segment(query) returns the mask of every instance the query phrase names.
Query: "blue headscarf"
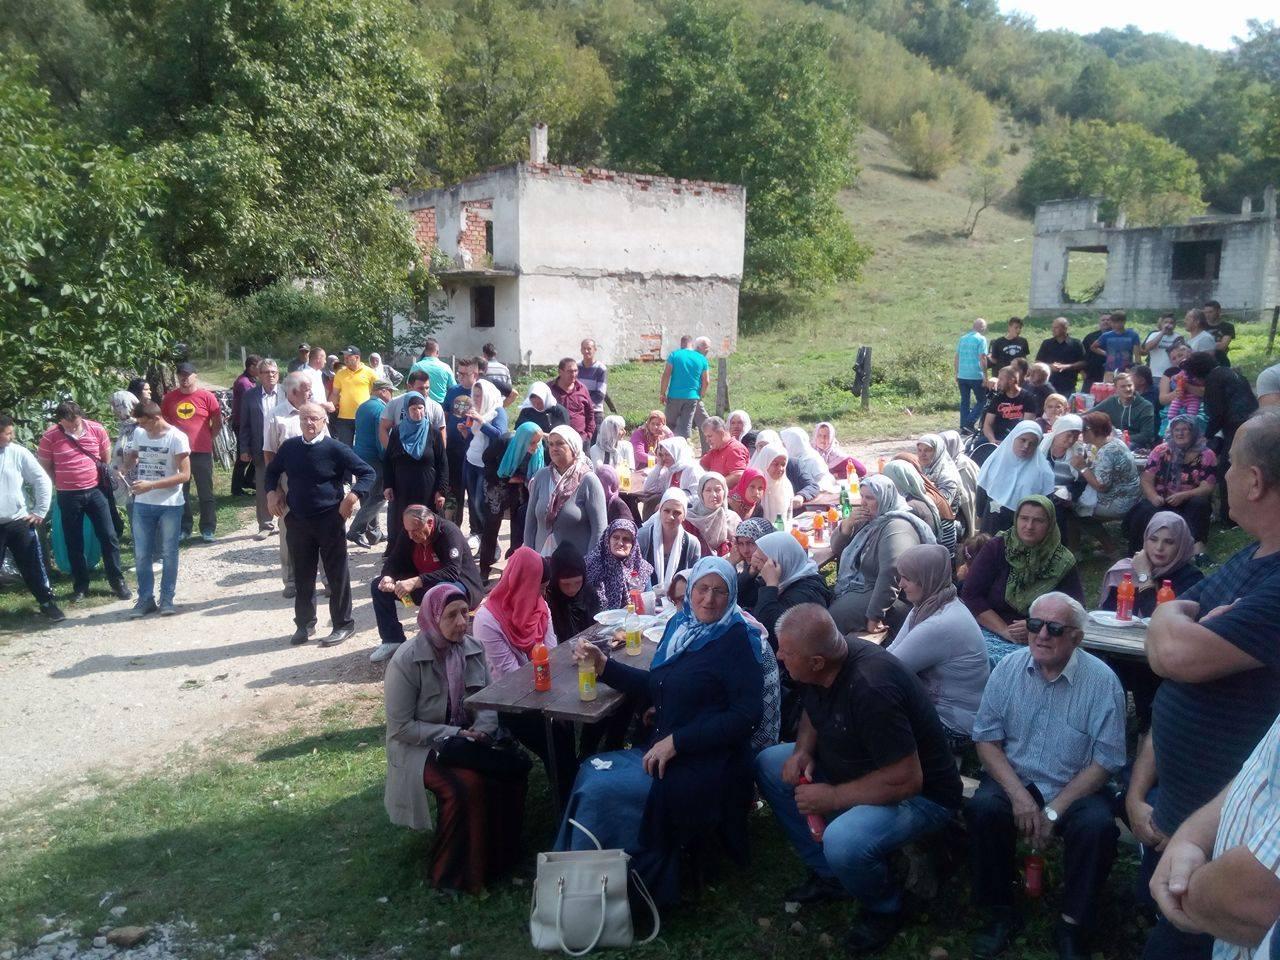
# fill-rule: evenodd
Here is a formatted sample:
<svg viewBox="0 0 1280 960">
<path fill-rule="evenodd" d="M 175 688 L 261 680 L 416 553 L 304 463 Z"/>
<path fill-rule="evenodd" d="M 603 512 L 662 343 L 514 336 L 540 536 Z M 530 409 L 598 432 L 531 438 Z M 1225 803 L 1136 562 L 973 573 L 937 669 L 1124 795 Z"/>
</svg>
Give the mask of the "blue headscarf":
<svg viewBox="0 0 1280 960">
<path fill-rule="evenodd" d="M 527 456 L 527 451 L 535 436 L 541 429 L 535 422 L 527 421 L 518 426 L 513 436 L 507 445 L 498 469 L 498 474 L 501 478 L 508 479 L 520 469 L 523 459 L 528 456 L 528 465 L 524 472 L 526 477 L 531 477 L 545 466 L 542 443 L 538 445 L 533 454 Z"/>
<path fill-rule="evenodd" d="M 688 575 L 688 585 L 681 610 L 669 621 L 650 667 L 656 668 L 689 650 L 696 651 L 718 639 L 739 623 L 747 630 L 748 638 L 753 634 L 737 604 L 737 575 L 728 561 L 721 557 L 709 556 L 697 561 Z M 691 599 L 694 585 L 707 575 L 714 575 L 723 580 L 729 591 L 728 603 L 722 617 L 714 623 L 701 623 L 693 613 Z M 762 655 L 759 645 L 749 640 L 748 644 L 757 662 L 761 662 Z"/>
<path fill-rule="evenodd" d="M 408 417 L 408 407 L 416 401 L 425 407 L 425 399 L 421 393 L 414 391 L 406 393 L 398 427 L 401 445 L 407 454 L 414 460 L 422 460 L 427 443 L 430 438 L 430 425 L 425 414 L 422 420 L 414 421 Z"/>
</svg>

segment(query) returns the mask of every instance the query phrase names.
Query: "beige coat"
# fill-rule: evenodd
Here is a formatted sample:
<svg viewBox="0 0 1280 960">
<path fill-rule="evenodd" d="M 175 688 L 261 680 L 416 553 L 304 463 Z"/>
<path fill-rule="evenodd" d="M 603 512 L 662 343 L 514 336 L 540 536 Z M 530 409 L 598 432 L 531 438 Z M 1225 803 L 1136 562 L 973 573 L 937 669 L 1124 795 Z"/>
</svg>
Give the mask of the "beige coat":
<svg viewBox="0 0 1280 960">
<path fill-rule="evenodd" d="M 458 733 L 460 728 L 446 723 L 447 691 L 442 664 L 437 668 L 435 649 L 420 631 L 415 639 L 402 644 L 388 663 L 384 683 L 384 693 L 387 728 L 386 742 L 387 770 L 384 804 L 392 823 L 414 829 L 432 829 L 433 823 L 423 781 L 424 767 L 436 740 Z M 483 689 L 489 681 L 483 646 L 468 634 L 462 640 L 464 656 L 464 685 L 468 696 Z M 492 735 L 498 730 L 497 713 L 492 711 L 479 711 L 474 714 L 473 729 Z"/>
</svg>

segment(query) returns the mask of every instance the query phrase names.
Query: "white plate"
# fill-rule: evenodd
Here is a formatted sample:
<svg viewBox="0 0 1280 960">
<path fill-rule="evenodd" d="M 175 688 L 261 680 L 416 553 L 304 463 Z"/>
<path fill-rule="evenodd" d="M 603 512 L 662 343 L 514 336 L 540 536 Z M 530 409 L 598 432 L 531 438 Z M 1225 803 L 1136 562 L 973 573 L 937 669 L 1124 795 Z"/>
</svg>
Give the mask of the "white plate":
<svg viewBox="0 0 1280 960">
<path fill-rule="evenodd" d="M 1146 626 L 1147 621 L 1136 615 L 1130 621 L 1119 620 L 1115 613 L 1111 611 L 1096 610 L 1088 613 L 1089 618 L 1100 625 L 1116 628 L 1123 628 L 1139 626 Z"/>
<path fill-rule="evenodd" d="M 607 626 L 614 626 L 621 625 L 626 616 L 626 609 L 613 609 L 601 611 L 595 615 L 594 620 L 598 623 Z"/>
<path fill-rule="evenodd" d="M 654 643 L 661 642 L 666 627 L 662 625 L 655 625 L 644 630 L 644 637 Z"/>
</svg>

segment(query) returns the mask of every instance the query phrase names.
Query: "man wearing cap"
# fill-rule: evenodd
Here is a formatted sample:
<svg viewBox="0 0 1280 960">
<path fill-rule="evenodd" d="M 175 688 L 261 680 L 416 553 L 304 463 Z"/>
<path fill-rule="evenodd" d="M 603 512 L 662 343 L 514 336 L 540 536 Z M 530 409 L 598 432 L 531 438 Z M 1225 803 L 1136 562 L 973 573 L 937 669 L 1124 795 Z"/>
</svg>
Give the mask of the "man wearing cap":
<svg viewBox="0 0 1280 960">
<path fill-rule="evenodd" d="M 378 379 L 373 370 L 362 362 L 360 349 L 349 345 L 343 352 L 343 366 L 335 373 L 331 399 L 336 408 L 337 416 L 335 438 L 349 446 L 354 445 L 356 410 L 370 398 L 373 384 Z"/>
<path fill-rule="evenodd" d="M 311 401 L 320 405 L 329 413 L 333 413 L 335 408 L 328 398 L 329 389 L 327 368 L 328 364 L 324 347 L 314 346 L 309 351 L 308 363 L 300 372 L 308 378 L 311 388 Z"/>
<path fill-rule="evenodd" d="M 165 420 L 184 434 L 189 441 L 191 474 L 196 486 L 200 517 L 200 537 L 206 543 L 213 543 L 216 530 L 216 505 L 213 483 L 213 437 L 222 427 L 222 418 L 220 405 L 216 395 L 200 386 L 195 366 L 188 361 L 177 366 L 178 386 L 164 395 L 161 411 Z M 194 530 L 189 481 L 183 484 L 184 506 L 182 524 L 182 535 L 189 538 Z"/>
<path fill-rule="evenodd" d="M 366 497 L 347 532 L 348 541 L 370 547 L 387 538 L 380 527 L 379 510 L 385 502 L 382 461 L 385 448 L 380 439 L 380 419 L 388 403 L 392 398 L 393 388 L 390 380 L 376 379 L 373 385 L 371 396 L 356 411 L 353 449 L 357 455 L 374 469 L 375 477 L 370 496 Z"/>
<path fill-rule="evenodd" d="M 309 344 L 304 342 L 300 344 L 297 349 L 297 356 L 294 361 L 290 362 L 285 373 L 291 373 L 306 369 L 308 365 L 311 348 Z"/>
</svg>

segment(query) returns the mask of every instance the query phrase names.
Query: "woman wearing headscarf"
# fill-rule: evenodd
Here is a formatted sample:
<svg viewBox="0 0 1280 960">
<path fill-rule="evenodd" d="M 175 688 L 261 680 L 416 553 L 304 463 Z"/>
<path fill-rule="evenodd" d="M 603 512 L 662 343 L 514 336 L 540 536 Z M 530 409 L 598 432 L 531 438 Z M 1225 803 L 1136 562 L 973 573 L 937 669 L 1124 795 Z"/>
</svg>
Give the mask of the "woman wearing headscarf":
<svg viewBox="0 0 1280 960">
<path fill-rule="evenodd" d="M 528 498 L 528 480 L 545 466 L 542 430 L 534 422 L 526 421 L 505 438 L 490 442 L 484 453 L 484 507 L 485 523 L 481 538 L 482 574 L 487 581 L 492 564 L 483 562 L 495 555 L 504 512 L 510 519 L 510 545 L 506 553 L 508 557 L 523 544 Z"/>
<path fill-rule="evenodd" d="M 830 422 L 822 421 L 815 426 L 812 437 L 812 447 L 823 459 L 834 478 L 841 479 L 847 478 L 851 469 L 859 479 L 866 475 L 867 469 L 859 460 L 846 452 L 838 444 L 835 426 Z"/>
<path fill-rule="evenodd" d="M 551 620 L 550 608 L 543 595 L 544 562 L 542 557 L 528 546 L 521 546 L 509 559 L 498 582 L 474 614 L 473 635 L 482 644 L 491 679 L 495 681 L 529 662 L 533 647 L 539 642 L 552 649 L 559 641 Z M 572 783 L 576 765 L 572 726 L 561 723 L 554 724 L 550 748 L 547 742 L 545 724 L 536 713 L 502 713 L 499 718 L 502 725 L 543 761 L 549 781 L 552 777 L 551 750 L 556 750 L 556 767 L 559 778 L 559 796 L 565 797 Z"/>
<path fill-rule="evenodd" d="M 916 443 L 917 457 L 923 476 L 933 484 L 949 504 L 962 529 L 956 531 L 958 541 L 975 532 L 977 528 L 973 496 L 970 486 L 966 482 L 958 465 L 950 454 L 946 441 L 940 434 L 925 434 Z M 976 467 L 973 477 L 976 483 Z"/>
<path fill-rule="evenodd" d="M 595 466 L 605 465 L 616 468 L 618 464 L 625 463 L 629 470 L 635 471 L 636 467 L 635 451 L 625 436 L 625 422 L 621 416 L 611 415 L 604 418 L 599 425 L 595 440 L 589 451 L 589 458 Z"/>
<path fill-rule="evenodd" d="M 767 444 L 757 450 L 749 466 L 765 477 L 766 485 L 763 497 L 759 503 L 760 515 L 772 523 L 781 515 L 784 523 L 789 520 L 797 504 L 793 486 L 788 476 L 788 456 L 781 444 Z"/>
<path fill-rule="evenodd" d="M 649 471 L 645 479 L 644 492 L 650 495 L 659 495 L 668 488 L 678 487 L 691 496 L 696 494 L 699 479 L 703 472 L 687 439 L 673 436 L 663 439 L 658 445 L 655 469 Z"/>
<path fill-rule="evenodd" d="M 568 415 L 564 408 L 558 404 L 546 383 L 542 381 L 535 381 L 530 385 L 526 398 L 521 404 L 516 422 L 517 427 L 527 421 L 536 424 L 544 434 L 549 434 L 556 426 L 568 426 Z"/>
<path fill-rule="evenodd" d="M 623 609 L 629 603 L 631 590 L 647 591 L 652 582 L 653 568 L 642 556 L 637 544 L 637 528 L 630 518 L 611 522 L 586 560 L 587 579 L 598 600 L 601 609 Z"/>
<path fill-rule="evenodd" d="M 1049 463 L 1054 477 L 1054 488 L 1050 496 L 1055 508 L 1056 520 L 1063 538 L 1067 539 L 1075 518 L 1074 504 L 1087 485 L 1072 464 L 1075 454 L 1075 449 L 1083 430 L 1081 418 L 1075 414 L 1064 414 L 1056 419 L 1053 429 L 1042 438 L 1039 447 L 1039 455 Z"/>
<path fill-rule="evenodd" d="M 496 386 L 486 379 L 478 379 L 472 389 L 472 404 L 459 428 L 459 433 L 470 433 L 463 466 L 463 480 L 472 510 L 471 520 L 473 529 L 483 531 L 486 525 L 484 478 L 484 454 L 489 446 L 500 441 L 506 435 L 508 418 L 503 406 L 503 399 Z M 490 565 L 496 560 L 496 542 L 481 552 L 480 561 Z"/>
<path fill-rule="evenodd" d="M 977 488 L 977 480 L 980 469 L 977 463 L 967 456 L 963 449 L 963 445 L 959 432 L 954 430 L 946 430 L 939 434 L 943 441 L 947 452 L 958 469 L 963 483 L 971 498 L 976 502 Z M 971 534 L 976 532 L 976 528 L 970 530 Z"/>
<path fill-rule="evenodd" d="M 726 421 L 730 435 L 750 451 L 754 449 L 756 434 L 752 427 L 752 419 L 746 411 L 740 409 L 732 411 Z"/>
<path fill-rule="evenodd" d="M 777 650 L 776 623 L 785 611 L 801 603 L 817 603 L 825 607 L 830 605 L 832 595 L 815 563 L 791 534 L 774 531 L 756 540 L 752 565 L 758 572 L 759 584 L 751 613 L 767 630 L 771 648 Z"/>
<path fill-rule="evenodd" d="M 688 497 L 681 489 L 672 487 L 663 494 L 656 512 L 640 527 L 637 538 L 637 545 L 642 558 L 653 568 L 652 581 L 654 590 L 665 595 L 677 571 L 691 568 L 702 555 L 699 540 L 685 528 L 684 523 L 688 510 Z"/>
<path fill-rule="evenodd" d="M 992 534 L 1007 529 L 1012 522 L 1014 507 L 1028 496 L 1051 494 L 1054 485 L 1052 469 L 1044 458 L 1038 455 L 1042 432 L 1034 422 L 1023 420 L 1015 426 L 983 464 L 978 475 L 978 486 L 986 495 L 988 501 L 981 523 L 982 530 Z"/>
<path fill-rule="evenodd" d="M 907 506 L 893 481 L 884 475 L 869 475 L 860 486 L 862 502 L 859 511 L 862 526 L 847 541 L 852 528 L 852 516 L 839 524 L 840 541 L 833 537 L 833 552 L 843 540 L 846 544 L 841 550 L 834 598 L 829 611 L 842 633 L 861 631 L 878 632 L 901 621 L 902 613 L 896 581 L 898 559 L 910 546 L 935 542 L 934 533 Z"/>
<path fill-rule="evenodd" d="M 800 501 L 798 505 L 811 501 L 820 494 L 834 492 L 839 488 L 823 457 L 810 445 L 809 438 L 803 430 L 797 427 L 787 427 L 781 433 L 782 443 L 788 457 L 787 474 L 794 491 L 793 496 Z"/>
<path fill-rule="evenodd" d="M 391 429 L 383 456 L 384 495 L 389 502 L 387 526 L 389 541 L 393 542 L 403 531 L 402 517 L 405 507 L 411 504 L 423 504 L 438 512 L 442 507 L 448 479 L 447 465 L 442 440 L 438 430 L 433 429 L 426 415 L 426 400 L 420 392 L 409 392 L 406 397 L 401 418 Z"/>
<path fill-rule="evenodd" d="M 606 508 L 603 488 L 584 455 L 581 437 L 570 426 L 557 426 L 547 438 L 549 464 L 533 476 L 529 484 L 529 499 L 525 522 L 524 543 L 548 556 L 560 542 L 570 541 L 585 554 L 595 545 L 606 525 Z"/>
<path fill-rule="evenodd" d="M 633 431 L 630 438 L 636 465 L 643 470 L 647 468 L 649 455 L 657 456 L 658 444 L 663 440 L 673 436 L 673 432 L 667 427 L 665 413 L 661 410 L 653 410 L 642 424 Z"/>
<path fill-rule="evenodd" d="M 970 564 L 961 593 L 962 598 L 982 629 L 992 668 L 1009 653 L 1028 643 L 1026 620 L 1032 601 L 1046 592 L 1060 591 L 1084 603 L 1084 596 L 1075 558 L 1062 543 L 1051 500 L 1041 494 L 1025 497 L 1018 503 L 1012 527 L 992 537 Z"/>
<path fill-rule="evenodd" d="M 952 580 L 952 558 L 940 545 L 919 545 L 906 550 L 898 561 L 899 582 L 905 598 L 913 605 L 900 632 L 887 649 L 920 679 L 935 706 L 953 752 L 959 753 L 971 742 L 974 721 L 989 674 L 988 654 L 980 626 L 958 595 Z"/>
<path fill-rule="evenodd" d="M 123 534 L 123 525 L 120 519 L 119 510 L 122 506 L 129 517 L 129 527 L 133 529 L 133 500 L 132 484 L 136 478 L 136 470 L 126 469 L 125 454 L 139 425 L 134 417 L 134 411 L 141 399 L 129 390 L 119 390 L 112 393 L 110 400 L 111 409 L 117 420 L 117 436 L 112 448 L 110 466 L 113 479 L 113 519 L 118 537 Z"/>
<path fill-rule="evenodd" d="M 741 520 L 764 516 L 762 505 L 767 483 L 765 475 L 752 467 L 746 467 L 729 496 L 729 506 Z"/>
<path fill-rule="evenodd" d="M 1193 536 L 1185 519 L 1172 511 L 1155 512 L 1145 527 L 1143 545 L 1132 557 L 1120 560 L 1109 569 L 1102 579 L 1098 608 L 1108 611 L 1116 611 L 1117 589 L 1125 574 L 1129 574 L 1135 587 L 1134 616 L 1151 617 L 1157 605 L 1157 592 L 1167 580 L 1176 596 L 1180 596 L 1205 577 L 1193 561 L 1196 550 Z M 1120 678 L 1125 689 L 1133 693 L 1139 731 L 1143 732 L 1150 728 L 1153 700 L 1160 681 L 1144 660 L 1134 661 L 1128 657 L 1105 657 Z"/>
<path fill-rule="evenodd" d="M 1166 510 L 1178 514 L 1186 521 L 1194 539 L 1197 554 L 1204 553 L 1209 530 L 1218 463 L 1215 453 L 1207 446 L 1197 417 L 1185 415 L 1172 418 L 1164 440 L 1152 450 L 1140 478 L 1142 494 L 1126 520 L 1130 550 L 1138 549 L 1150 519 L 1157 511 Z"/>
<path fill-rule="evenodd" d="M 725 556 L 732 550 L 733 536 L 741 519 L 728 505 L 728 492 L 725 478 L 717 472 L 707 472 L 699 479 L 697 497 L 690 499 L 684 526 L 698 538 L 702 556 Z"/>
<path fill-rule="evenodd" d="M 898 454 L 884 466 L 884 474 L 892 480 L 910 509 L 930 526 L 938 543 L 945 547 L 949 553 L 954 553 L 957 538 L 955 517 L 950 505 L 938 490 L 923 475 L 913 454 Z"/>
<path fill-rule="evenodd" d="M 1083 440 L 1090 445 L 1090 454 L 1077 451 L 1072 459 L 1072 465 L 1093 492 L 1091 497 L 1086 490 L 1076 502 L 1077 513 L 1104 519 L 1114 519 L 1126 516 L 1138 501 L 1141 494 L 1139 472 L 1132 454 L 1119 433 L 1113 429 L 1110 417 L 1105 413 L 1093 411 L 1082 416 Z"/>
<path fill-rule="evenodd" d="M 550 556 L 550 575 L 547 590 L 547 596 L 553 629 L 557 637 L 570 638 L 593 626 L 595 616 L 601 608 L 597 593 L 590 588 L 587 579 L 587 561 L 572 543 L 561 543 Z"/>
<path fill-rule="evenodd" d="M 436 797 L 438 816 L 430 858 L 431 886 L 477 893 L 507 873 L 519 858 L 528 773 L 517 766 L 507 778 L 440 763 L 436 748 L 438 740 L 458 736 L 484 745 L 498 733 L 498 717 L 493 711 L 469 711 L 464 700 L 490 683 L 482 645 L 467 632 L 469 603 L 466 590 L 459 584 L 442 583 L 427 591 L 418 613 L 419 632 L 412 643 L 404 643 L 389 662 L 384 682 L 387 767 L 384 806 L 392 823 L 419 830 L 433 828 L 426 790 Z"/>
<path fill-rule="evenodd" d="M 603 488 L 606 504 L 606 519 L 608 523 L 621 519 L 632 520 L 636 519 L 630 505 L 620 497 L 620 479 L 613 467 L 597 464 L 595 468 L 595 473 Z"/>
<path fill-rule="evenodd" d="M 602 682 L 634 697 L 650 697 L 654 705 L 653 729 L 646 746 L 604 755 L 611 767 L 602 771 L 584 763 L 568 805 L 555 846 L 559 850 L 596 848 L 593 841 L 568 821 L 580 822 L 607 848 L 624 848 L 634 857 L 632 862 L 659 906 L 679 903 L 681 862 L 691 855 L 697 863 L 722 850 L 741 866 L 747 857 L 747 819 L 753 793 L 751 740 L 760 719 L 764 690 L 761 645 L 736 604 L 736 576 L 724 558 L 701 558 L 689 575 L 690 586 L 680 611 L 668 622 L 649 671 L 629 667 L 620 658 L 608 659 L 591 643 L 578 644 L 574 657 L 593 665 Z"/>
</svg>

